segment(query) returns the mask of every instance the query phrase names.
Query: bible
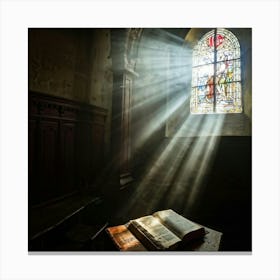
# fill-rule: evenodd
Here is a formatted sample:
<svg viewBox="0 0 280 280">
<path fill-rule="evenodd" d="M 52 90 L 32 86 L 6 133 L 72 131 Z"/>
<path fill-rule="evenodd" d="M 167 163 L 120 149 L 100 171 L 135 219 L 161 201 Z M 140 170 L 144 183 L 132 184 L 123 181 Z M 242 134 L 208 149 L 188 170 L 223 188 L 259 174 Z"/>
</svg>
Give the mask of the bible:
<svg viewBox="0 0 280 280">
<path fill-rule="evenodd" d="M 204 227 L 184 217 L 172 210 L 170 209 L 156 212 L 151 215 L 141 217 L 137 219 L 131 220 L 126 224 L 107 228 L 106 230 L 117 248 L 121 251 L 142 251 L 175 250 L 181 246 L 190 245 L 190 248 L 202 242 L 206 232 Z"/>
<path fill-rule="evenodd" d="M 171 209 L 156 212 L 151 215 L 146 216 L 136 219 L 129 221 L 128 228 L 143 245 L 149 250 L 176 250 L 180 245 L 184 245 L 190 243 L 195 240 L 203 239 L 205 232 L 205 228 L 202 226 L 182 216 Z"/>
</svg>

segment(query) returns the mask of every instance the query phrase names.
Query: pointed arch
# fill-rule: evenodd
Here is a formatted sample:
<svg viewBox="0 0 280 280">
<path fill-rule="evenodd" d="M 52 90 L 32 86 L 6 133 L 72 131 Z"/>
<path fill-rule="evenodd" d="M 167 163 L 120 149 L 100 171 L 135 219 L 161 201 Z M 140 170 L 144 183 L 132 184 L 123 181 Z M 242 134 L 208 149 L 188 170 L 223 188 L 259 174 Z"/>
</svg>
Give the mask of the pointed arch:
<svg viewBox="0 0 280 280">
<path fill-rule="evenodd" d="M 210 31 L 201 38 L 193 49 L 192 85 L 192 89 L 190 105 L 190 110 L 192 114 L 230 113 L 242 113 L 241 72 L 241 66 L 240 45 L 238 40 L 232 32 L 226 29 L 218 28 Z"/>
</svg>

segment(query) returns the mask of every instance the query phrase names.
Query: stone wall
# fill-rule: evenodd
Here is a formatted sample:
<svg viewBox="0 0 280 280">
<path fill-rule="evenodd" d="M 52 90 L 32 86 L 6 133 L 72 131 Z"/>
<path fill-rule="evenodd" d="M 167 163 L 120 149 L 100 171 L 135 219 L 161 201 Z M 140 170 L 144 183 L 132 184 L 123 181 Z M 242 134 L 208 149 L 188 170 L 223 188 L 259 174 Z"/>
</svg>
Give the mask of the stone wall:
<svg viewBox="0 0 280 280">
<path fill-rule="evenodd" d="M 112 82 L 112 62 L 110 56 L 110 29 L 62 28 L 33 28 L 29 30 L 28 60 L 29 62 L 29 73 L 28 77 L 29 85 L 29 91 L 37 92 L 47 94 L 56 97 L 61 97 L 66 99 L 96 106 L 106 109 L 108 113 L 105 126 L 105 153 L 108 153 L 109 147 L 111 116 Z"/>
<path fill-rule="evenodd" d="M 84 32 L 72 29 L 29 29 L 29 53 L 28 57 L 29 61 L 29 90 L 45 93 L 53 96 L 62 97 L 72 100 L 87 102 L 88 80 L 89 62 L 87 58 L 89 53 L 89 39 Z"/>
</svg>

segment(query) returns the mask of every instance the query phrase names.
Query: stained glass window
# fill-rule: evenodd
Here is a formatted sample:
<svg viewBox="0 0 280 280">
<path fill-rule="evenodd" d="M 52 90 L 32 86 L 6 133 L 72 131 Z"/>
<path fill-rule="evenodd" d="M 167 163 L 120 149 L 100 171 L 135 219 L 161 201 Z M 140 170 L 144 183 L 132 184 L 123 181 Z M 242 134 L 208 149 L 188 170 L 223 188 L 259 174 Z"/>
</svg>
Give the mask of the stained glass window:
<svg viewBox="0 0 280 280">
<path fill-rule="evenodd" d="M 241 82 L 241 73 L 240 46 L 238 40 L 233 33 L 226 29 L 218 28 L 206 33 L 200 40 L 195 47 L 193 51 L 192 85 L 192 89 L 190 107 L 191 113 L 196 114 L 227 113 L 242 113 Z"/>
</svg>

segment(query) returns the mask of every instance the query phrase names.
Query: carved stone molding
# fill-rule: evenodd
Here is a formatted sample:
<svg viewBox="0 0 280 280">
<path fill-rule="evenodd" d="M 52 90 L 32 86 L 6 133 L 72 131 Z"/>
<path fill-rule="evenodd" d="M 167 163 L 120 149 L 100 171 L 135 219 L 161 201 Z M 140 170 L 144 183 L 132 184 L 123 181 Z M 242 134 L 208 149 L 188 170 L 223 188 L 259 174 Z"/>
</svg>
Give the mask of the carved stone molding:
<svg viewBox="0 0 280 280">
<path fill-rule="evenodd" d="M 143 28 L 129 28 L 127 32 L 127 36 L 126 40 L 124 58 L 125 65 L 125 70 L 126 70 L 137 76 L 137 73 L 135 73 L 135 68 L 137 60 L 139 43 L 143 30 Z"/>
<path fill-rule="evenodd" d="M 121 113 L 122 118 L 121 123 L 121 143 L 120 150 L 121 154 L 120 159 L 120 182 L 121 188 L 133 181 L 131 174 L 131 162 L 130 164 L 131 158 L 130 152 L 131 146 L 131 105 L 133 81 L 138 75 L 135 71 L 137 61 L 139 44 L 143 30 L 142 28 L 131 28 L 127 30 L 125 43 L 124 54 L 124 69 L 123 73 L 122 94 L 121 102 L 122 106 Z"/>
</svg>

